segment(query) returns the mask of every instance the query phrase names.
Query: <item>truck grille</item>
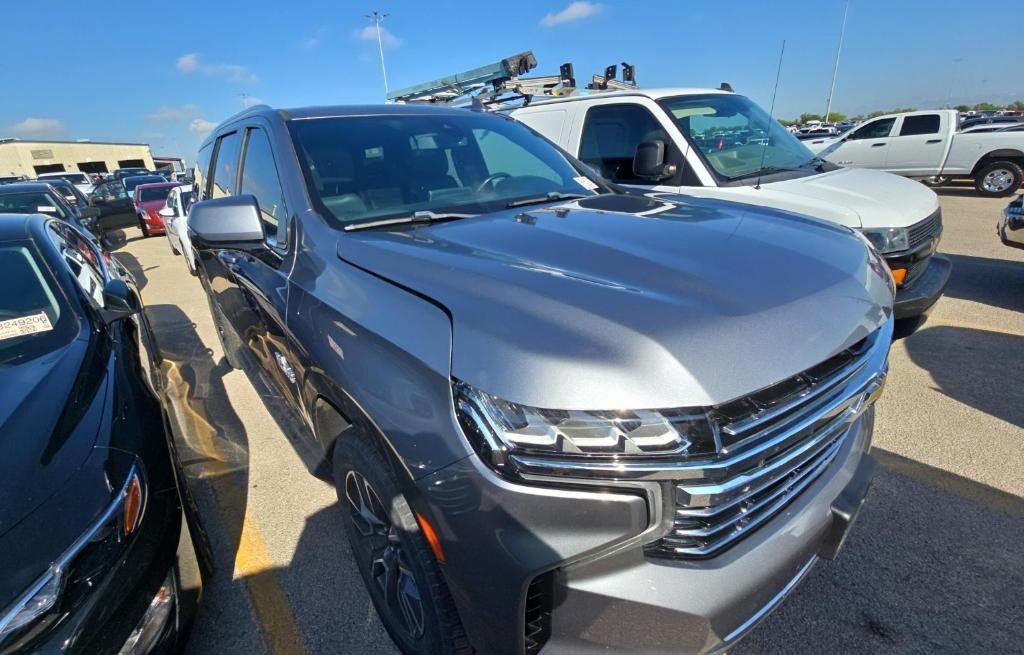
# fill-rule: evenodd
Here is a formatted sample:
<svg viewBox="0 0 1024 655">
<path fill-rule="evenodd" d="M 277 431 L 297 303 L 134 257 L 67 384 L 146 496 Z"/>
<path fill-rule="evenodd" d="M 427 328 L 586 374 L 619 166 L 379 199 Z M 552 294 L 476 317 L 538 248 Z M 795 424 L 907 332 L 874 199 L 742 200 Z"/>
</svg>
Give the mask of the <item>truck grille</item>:
<svg viewBox="0 0 1024 655">
<path fill-rule="evenodd" d="M 905 287 L 910 285 L 914 281 L 921 276 L 927 267 L 930 261 L 930 257 L 928 257 L 917 261 L 910 265 L 908 269 L 907 274 L 901 287 Z"/>
<path fill-rule="evenodd" d="M 908 228 L 909 247 L 911 250 L 942 232 L 942 220 L 941 209 L 937 209 L 933 214 L 913 225 Z"/>
<path fill-rule="evenodd" d="M 706 558 L 717 554 L 779 513 L 824 472 L 839 452 L 852 420 L 872 402 L 880 389 L 885 370 L 871 371 L 868 363 L 880 332 L 875 333 L 809 370 L 748 396 L 711 408 L 708 415 L 717 426 L 721 441 L 717 458 L 692 472 L 693 477 L 674 484 L 675 512 L 671 533 L 646 547 L 649 555 L 681 559 Z"/>
</svg>

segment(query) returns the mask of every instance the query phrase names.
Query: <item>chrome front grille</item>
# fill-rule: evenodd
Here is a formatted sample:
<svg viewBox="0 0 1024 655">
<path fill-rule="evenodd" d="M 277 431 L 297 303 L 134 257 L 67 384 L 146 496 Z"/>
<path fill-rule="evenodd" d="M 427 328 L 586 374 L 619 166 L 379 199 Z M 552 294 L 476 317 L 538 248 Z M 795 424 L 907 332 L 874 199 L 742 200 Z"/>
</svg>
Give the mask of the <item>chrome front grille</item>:
<svg viewBox="0 0 1024 655">
<path fill-rule="evenodd" d="M 942 232 L 942 220 L 941 209 L 937 209 L 933 214 L 913 225 L 908 228 L 909 248 L 913 249 Z"/>
<path fill-rule="evenodd" d="M 879 394 L 885 374 L 884 353 L 877 364 L 875 346 L 882 336 L 879 331 L 807 371 L 750 395 L 709 409 L 709 416 L 715 424 L 721 441 L 716 459 L 687 471 L 688 476 L 679 476 L 673 488 L 675 505 L 672 531 L 646 548 L 650 555 L 683 559 L 704 558 L 716 555 L 776 515 L 827 470 L 841 448 L 850 425 Z"/>
</svg>

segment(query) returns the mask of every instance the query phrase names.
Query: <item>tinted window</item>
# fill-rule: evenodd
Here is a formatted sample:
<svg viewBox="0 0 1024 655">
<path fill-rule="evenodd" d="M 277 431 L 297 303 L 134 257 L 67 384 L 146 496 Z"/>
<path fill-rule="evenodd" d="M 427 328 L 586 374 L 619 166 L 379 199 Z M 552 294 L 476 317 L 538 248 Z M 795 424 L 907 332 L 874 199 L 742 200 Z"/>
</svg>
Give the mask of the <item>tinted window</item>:
<svg viewBox="0 0 1024 655">
<path fill-rule="evenodd" d="M 457 114 L 355 116 L 296 121 L 289 123 L 310 194 L 323 214 L 342 223 L 407 216 L 419 211 L 477 214 L 505 208 L 512 201 L 546 196 L 550 193 L 589 194 L 594 184 L 550 143 L 521 124 L 493 115 L 465 111 Z"/>
<path fill-rule="evenodd" d="M 100 268 L 98 252 L 80 235 L 66 225 L 54 223 L 50 225 L 50 236 L 54 243 L 60 251 L 68 268 L 85 294 L 96 307 L 104 307 L 102 291 L 103 283 L 103 275 Z"/>
<path fill-rule="evenodd" d="M 242 179 L 240 193 L 252 194 L 257 200 L 265 235 L 274 238 L 280 243 L 284 242 L 286 227 L 284 221 L 286 210 L 283 192 L 276 168 L 270 143 L 264 130 L 257 128 L 249 128 L 242 172 Z"/>
<path fill-rule="evenodd" d="M 889 118 L 869 123 L 858 129 L 852 133 L 851 138 L 858 139 L 883 138 L 889 136 L 896 118 Z"/>
<path fill-rule="evenodd" d="M 61 203 L 57 201 L 45 192 L 14 192 L 0 194 L 0 213 L 8 214 L 15 213 L 33 214 L 37 213 L 67 219 L 68 217 Z"/>
<path fill-rule="evenodd" d="M 212 182 L 211 197 L 215 198 L 234 194 L 237 175 L 237 169 L 241 140 L 240 133 L 235 132 L 219 138 L 216 156 L 215 170 Z"/>
<path fill-rule="evenodd" d="M 669 136 L 646 108 L 635 104 L 595 106 L 587 112 L 580 147 L 580 159 L 600 171 L 603 176 L 617 182 L 630 182 L 639 180 L 633 173 L 633 161 L 638 145 L 643 141 L 660 140 L 669 145 Z"/>
<path fill-rule="evenodd" d="M 140 189 L 140 200 L 144 202 L 159 200 L 165 200 L 170 192 L 171 187 L 163 187 L 161 188 L 146 188 Z"/>
<path fill-rule="evenodd" d="M 193 170 L 194 186 L 195 191 L 201 200 L 208 198 L 209 191 L 207 187 L 208 176 L 214 147 L 213 142 L 207 144 L 199 150 L 197 157 L 196 164 Z"/>
<path fill-rule="evenodd" d="M 940 124 L 940 117 L 935 113 L 930 115 L 917 115 L 904 117 L 900 132 L 900 136 L 916 135 L 935 134 L 939 132 Z"/>
<path fill-rule="evenodd" d="M 125 190 L 126 190 L 130 196 L 134 191 L 136 187 L 142 184 L 161 183 L 165 181 L 161 176 L 139 176 L 124 178 L 123 182 Z"/>
<path fill-rule="evenodd" d="M 58 286 L 32 245 L 28 243 L 7 242 L 0 247 L 0 278 L 5 281 L 0 287 L 0 364 L 7 365 L 17 364 L 52 351 L 70 342 L 75 336 L 76 323 Z"/>
</svg>

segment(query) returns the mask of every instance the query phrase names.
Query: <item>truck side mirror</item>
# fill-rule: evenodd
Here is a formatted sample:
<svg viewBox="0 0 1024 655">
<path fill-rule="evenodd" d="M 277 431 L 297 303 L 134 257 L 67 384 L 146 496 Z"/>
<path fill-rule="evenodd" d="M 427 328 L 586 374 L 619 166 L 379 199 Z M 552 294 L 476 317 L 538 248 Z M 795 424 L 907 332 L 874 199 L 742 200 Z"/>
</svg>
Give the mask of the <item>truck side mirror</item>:
<svg viewBox="0 0 1024 655">
<path fill-rule="evenodd" d="M 665 153 L 666 147 L 664 142 L 660 140 L 644 141 L 638 145 L 633 162 L 633 172 L 635 176 L 643 180 L 658 181 L 672 177 L 676 173 L 677 167 L 673 164 L 665 163 Z"/>
<path fill-rule="evenodd" d="M 197 248 L 216 249 L 231 249 L 247 243 L 251 244 L 261 242 L 264 237 L 257 203 L 255 197 L 249 194 L 234 196 L 228 196 L 194 203 L 189 211 L 188 224 L 189 230 L 195 237 L 194 242 Z"/>
<path fill-rule="evenodd" d="M 100 313 L 107 323 L 128 317 L 140 311 L 141 305 L 135 292 L 121 279 L 111 279 L 104 285 L 102 293 L 104 305 Z"/>
</svg>

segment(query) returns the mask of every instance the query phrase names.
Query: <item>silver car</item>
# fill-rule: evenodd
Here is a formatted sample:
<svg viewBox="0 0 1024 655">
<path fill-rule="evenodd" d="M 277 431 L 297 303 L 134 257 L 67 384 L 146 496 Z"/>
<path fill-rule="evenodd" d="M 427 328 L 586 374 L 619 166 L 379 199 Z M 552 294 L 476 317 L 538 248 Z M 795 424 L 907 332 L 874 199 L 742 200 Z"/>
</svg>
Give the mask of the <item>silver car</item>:
<svg viewBox="0 0 1024 655">
<path fill-rule="evenodd" d="M 520 123 L 482 111 L 413 105 L 250 109 L 218 126 L 199 150 L 198 199 L 188 216 L 199 272 L 229 364 L 262 366 L 333 471 L 351 553 L 386 629 L 404 653 L 716 652 L 736 642 L 789 593 L 816 561 L 835 557 L 867 492 L 874 462 L 867 453 L 891 344 L 894 282 L 884 261 L 864 239 L 846 228 L 767 208 L 696 198 L 664 200 L 625 193 Z"/>
<path fill-rule="evenodd" d="M 165 207 L 158 212 L 164 222 L 166 236 L 173 254 L 183 256 L 189 272 L 193 275 L 197 275 L 194 255 L 187 229 L 187 211 L 192 202 L 193 196 L 192 184 L 172 188 L 168 195 Z"/>
</svg>

